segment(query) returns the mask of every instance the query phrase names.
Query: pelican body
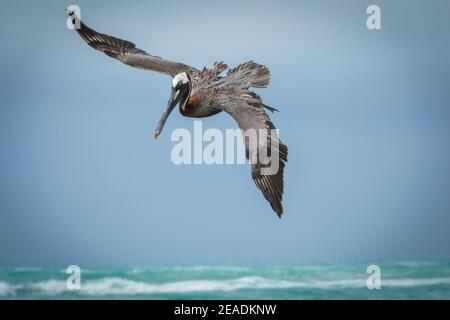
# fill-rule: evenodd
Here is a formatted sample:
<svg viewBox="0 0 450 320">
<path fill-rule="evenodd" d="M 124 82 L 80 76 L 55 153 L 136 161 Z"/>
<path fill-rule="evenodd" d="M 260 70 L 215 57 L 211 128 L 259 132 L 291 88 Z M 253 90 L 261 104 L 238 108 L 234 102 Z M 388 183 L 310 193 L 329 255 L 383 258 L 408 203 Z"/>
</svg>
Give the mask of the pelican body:
<svg viewBox="0 0 450 320">
<path fill-rule="evenodd" d="M 278 111 L 274 108 L 264 104 L 260 96 L 249 89 L 268 87 L 270 80 L 270 72 L 267 67 L 252 61 L 243 63 L 232 69 L 222 62 L 217 62 L 210 68 L 204 68 L 200 70 L 186 64 L 171 61 L 149 54 L 143 50 L 136 47 L 134 43 L 111 36 L 97 32 L 84 24 L 73 11 L 68 11 L 69 16 L 79 35 L 93 48 L 132 67 L 159 72 L 172 77 L 171 95 L 154 135 L 157 139 L 162 131 L 165 123 L 171 113 L 178 104 L 180 114 L 186 117 L 199 118 L 208 117 L 223 111 L 232 116 L 243 131 L 251 129 L 260 130 L 270 130 L 275 129 L 265 110 Z M 278 171 L 271 175 L 264 174 L 267 165 L 257 161 L 251 163 L 252 179 L 280 218 L 283 213 L 282 199 L 284 190 L 284 170 L 288 152 L 287 146 L 280 141 L 278 135 L 272 135 L 270 139 L 259 141 L 256 150 L 249 147 L 247 139 L 245 140 L 246 156 L 251 159 L 257 159 L 262 150 L 274 145 L 278 146 L 277 151 Z M 221 74 L 228 69 L 226 75 Z"/>
</svg>

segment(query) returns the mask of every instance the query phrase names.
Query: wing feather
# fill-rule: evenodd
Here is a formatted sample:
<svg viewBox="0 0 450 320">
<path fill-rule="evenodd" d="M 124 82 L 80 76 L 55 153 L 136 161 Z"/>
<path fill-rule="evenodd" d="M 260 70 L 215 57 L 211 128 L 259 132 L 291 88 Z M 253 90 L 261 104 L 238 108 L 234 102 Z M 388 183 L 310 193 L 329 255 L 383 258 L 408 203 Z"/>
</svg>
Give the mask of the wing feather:
<svg viewBox="0 0 450 320">
<path fill-rule="evenodd" d="M 283 207 L 282 202 L 284 190 L 284 171 L 287 160 L 288 152 L 288 147 L 281 142 L 274 126 L 264 109 L 265 107 L 258 95 L 249 95 L 253 98 L 252 103 L 245 99 L 237 98 L 230 100 L 223 105 L 225 111 L 231 115 L 237 122 L 241 130 L 246 131 L 250 129 L 255 129 L 258 137 L 258 144 L 256 148 L 252 148 L 249 144 L 248 139 L 244 139 L 246 150 L 246 154 L 247 158 L 251 159 L 251 171 L 252 177 L 255 183 L 278 216 L 281 217 L 283 213 Z M 272 162 L 268 164 L 262 160 L 263 155 L 268 155 L 273 161 L 278 162 L 278 170 L 273 173 L 270 169 Z M 266 134 L 260 136 L 259 129 L 265 130 Z"/>
<path fill-rule="evenodd" d="M 120 61 L 125 64 L 129 65 L 136 68 L 154 71 L 167 74 L 173 77 L 181 72 L 198 73 L 199 71 L 195 68 L 185 64 L 166 60 L 160 57 L 149 54 L 143 50 L 136 47 L 135 44 L 129 41 L 100 33 L 88 27 L 81 21 L 79 19 L 74 12 L 69 13 L 69 15 L 72 19 L 73 26 L 80 26 L 76 30 L 83 40 L 89 45 L 95 49 L 105 53 L 107 55 Z"/>
</svg>

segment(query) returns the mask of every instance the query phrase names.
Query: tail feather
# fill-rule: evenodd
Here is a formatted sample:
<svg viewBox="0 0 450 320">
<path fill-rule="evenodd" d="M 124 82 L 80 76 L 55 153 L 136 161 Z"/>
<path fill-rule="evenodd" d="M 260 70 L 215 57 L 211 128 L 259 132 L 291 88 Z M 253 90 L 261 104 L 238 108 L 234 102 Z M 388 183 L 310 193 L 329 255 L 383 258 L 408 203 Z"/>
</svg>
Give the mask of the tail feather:
<svg viewBox="0 0 450 320">
<path fill-rule="evenodd" d="M 253 61 L 249 61 L 239 65 L 236 67 L 228 71 L 228 75 L 233 75 L 238 77 L 243 80 L 247 87 L 263 88 L 268 86 L 270 82 L 270 71 L 268 67 L 264 65 L 259 64 Z"/>
</svg>

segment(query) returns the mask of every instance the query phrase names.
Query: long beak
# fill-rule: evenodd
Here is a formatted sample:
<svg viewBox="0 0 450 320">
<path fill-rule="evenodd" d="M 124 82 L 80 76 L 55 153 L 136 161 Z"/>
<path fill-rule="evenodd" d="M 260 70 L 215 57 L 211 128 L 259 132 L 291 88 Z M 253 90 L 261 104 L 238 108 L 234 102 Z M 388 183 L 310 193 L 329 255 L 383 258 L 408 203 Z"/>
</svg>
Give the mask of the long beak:
<svg viewBox="0 0 450 320">
<path fill-rule="evenodd" d="M 179 93 L 175 98 L 174 96 L 175 92 L 173 91 L 167 105 L 166 109 L 162 115 L 162 116 L 159 122 L 156 130 L 154 134 L 154 138 L 157 139 L 161 133 L 165 124 L 166 121 L 172 111 L 177 104 L 179 100 Z"/>
</svg>

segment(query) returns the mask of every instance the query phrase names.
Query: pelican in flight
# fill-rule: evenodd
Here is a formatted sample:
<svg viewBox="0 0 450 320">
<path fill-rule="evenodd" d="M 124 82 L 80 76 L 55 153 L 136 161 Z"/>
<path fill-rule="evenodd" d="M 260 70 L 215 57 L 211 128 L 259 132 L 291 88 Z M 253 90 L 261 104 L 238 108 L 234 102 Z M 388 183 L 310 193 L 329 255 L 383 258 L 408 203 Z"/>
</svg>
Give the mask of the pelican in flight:
<svg viewBox="0 0 450 320">
<path fill-rule="evenodd" d="M 224 62 L 217 62 L 210 68 L 204 68 L 200 70 L 186 64 L 171 61 L 149 54 L 143 50 L 136 47 L 134 43 L 111 36 L 97 32 L 84 24 L 74 11 L 68 10 L 68 14 L 74 27 L 83 40 L 90 46 L 123 63 L 136 68 L 154 71 L 168 75 L 173 78 L 171 92 L 171 96 L 155 131 L 155 139 L 159 136 L 169 115 L 175 107 L 179 104 L 179 111 L 183 116 L 198 118 L 208 117 L 223 111 L 233 117 L 242 131 L 253 130 L 270 132 L 265 139 L 259 139 L 255 148 L 249 146 L 249 141 L 245 136 L 244 140 L 247 160 L 250 156 L 252 179 L 280 218 L 283 213 L 282 199 L 284 190 L 284 168 L 287 161 L 288 147 L 280 141 L 277 133 L 273 134 L 275 128 L 264 109 L 274 112 L 278 110 L 263 103 L 261 97 L 249 89 L 268 87 L 270 79 L 270 71 L 266 66 L 250 61 L 228 70 L 226 75 L 221 75 L 228 67 Z M 276 156 L 271 160 L 276 162 L 278 170 L 274 173 L 267 174 L 268 164 L 260 160 L 262 152 Z"/>
</svg>

